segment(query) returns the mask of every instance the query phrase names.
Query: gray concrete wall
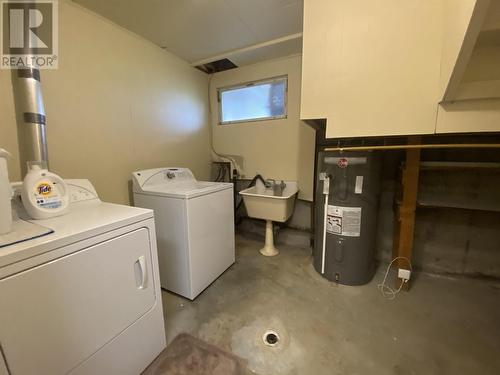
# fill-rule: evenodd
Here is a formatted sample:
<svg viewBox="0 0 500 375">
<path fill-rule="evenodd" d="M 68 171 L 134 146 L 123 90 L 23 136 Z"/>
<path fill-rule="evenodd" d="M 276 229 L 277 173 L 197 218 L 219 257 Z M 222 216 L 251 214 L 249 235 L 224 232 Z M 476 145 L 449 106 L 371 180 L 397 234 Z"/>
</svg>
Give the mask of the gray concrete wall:
<svg viewBox="0 0 500 375">
<path fill-rule="evenodd" d="M 418 200 L 427 201 L 432 197 L 433 204 L 454 205 L 461 207 L 478 207 L 484 210 L 426 207 L 417 209 L 413 261 L 415 266 L 425 271 L 431 272 L 472 276 L 482 276 L 500 278 L 500 212 L 490 212 L 484 209 L 497 209 L 500 205 L 500 169 L 450 169 L 448 170 L 421 170 Z M 393 208 L 394 197 L 398 184 L 397 179 L 399 166 L 403 155 L 396 153 L 386 153 L 385 158 L 381 200 L 379 215 L 377 246 L 379 260 L 390 261 L 392 254 L 393 228 L 394 213 Z M 442 151 L 438 152 L 423 152 L 422 160 L 459 161 L 490 161 L 500 160 L 496 152 L 473 152 Z"/>
</svg>

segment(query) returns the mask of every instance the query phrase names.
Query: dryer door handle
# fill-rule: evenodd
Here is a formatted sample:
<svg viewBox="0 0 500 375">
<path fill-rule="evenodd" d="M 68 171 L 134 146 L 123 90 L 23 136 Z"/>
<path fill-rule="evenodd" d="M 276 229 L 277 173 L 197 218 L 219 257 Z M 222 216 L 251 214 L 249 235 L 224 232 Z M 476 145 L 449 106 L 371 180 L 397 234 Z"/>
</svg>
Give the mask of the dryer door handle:
<svg viewBox="0 0 500 375">
<path fill-rule="evenodd" d="M 138 260 L 134 263 L 134 267 L 136 278 L 136 284 L 138 289 L 143 289 L 147 288 L 148 278 L 148 273 L 146 261 L 144 254 L 137 259 Z"/>
</svg>

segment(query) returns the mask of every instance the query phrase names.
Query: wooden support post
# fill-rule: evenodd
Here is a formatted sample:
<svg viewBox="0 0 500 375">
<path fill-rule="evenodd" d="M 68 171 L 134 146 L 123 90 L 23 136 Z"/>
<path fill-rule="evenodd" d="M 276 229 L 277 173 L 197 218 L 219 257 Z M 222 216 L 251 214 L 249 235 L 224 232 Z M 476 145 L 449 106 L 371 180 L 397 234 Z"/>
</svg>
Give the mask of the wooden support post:
<svg viewBox="0 0 500 375">
<path fill-rule="evenodd" d="M 397 257 L 405 257 L 411 261 L 413 248 L 415 221 L 415 215 L 417 200 L 420 163 L 420 149 L 408 149 L 406 152 L 406 162 L 402 172 L 402 199 L 396 210 L 394 234 L 393 255 L 393 259 Z M 410 269 L 407 260 L 401 259 L 395 262 L 398 268 Z M 402 280 L 398 278 L 396 280 L 396 288 L 400 287 Z M 404 285 L 404 289 L 408 289 L 409 285 L 408 283 Z"/>
</svg>

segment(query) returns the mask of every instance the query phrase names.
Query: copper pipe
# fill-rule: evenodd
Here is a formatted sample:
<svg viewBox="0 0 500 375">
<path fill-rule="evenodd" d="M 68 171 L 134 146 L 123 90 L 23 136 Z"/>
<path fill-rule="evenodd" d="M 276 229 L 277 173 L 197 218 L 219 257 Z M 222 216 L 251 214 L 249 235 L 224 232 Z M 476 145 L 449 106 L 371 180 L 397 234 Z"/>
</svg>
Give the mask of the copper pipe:
<svg viewBox="0 0 500 375">
<path fill-rule="evenodd" d="M 418 149 L 423 149 L 456 148 L 500 148 L 500 144 L 496 143 L 485 143 L 483 144 L 418 144 L 396 145 L 374 146 L 359 146 L 337 147 L 333 147 L 325 148 L 324 151 L 338 151 L 342 152 L 347 151 L 358 151 L 381 150 L 395 150 Z"/>
</svg>

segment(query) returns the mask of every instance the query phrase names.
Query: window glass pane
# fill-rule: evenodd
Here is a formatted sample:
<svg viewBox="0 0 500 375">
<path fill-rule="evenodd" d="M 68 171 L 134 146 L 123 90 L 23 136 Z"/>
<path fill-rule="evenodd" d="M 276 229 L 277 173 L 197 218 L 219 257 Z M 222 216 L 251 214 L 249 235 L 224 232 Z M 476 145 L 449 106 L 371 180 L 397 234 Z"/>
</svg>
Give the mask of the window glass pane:
<svg viewBox="0 0 500 375">
<path fill-rule="evenodd" d="M 286 77 L 272 82 L 257 83 L 250 86 L 220 90 L 220 97 L 221 123 L 230 122 L 278 117 L 282 117 L 286 115 Z"/>
</svg>

